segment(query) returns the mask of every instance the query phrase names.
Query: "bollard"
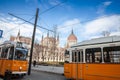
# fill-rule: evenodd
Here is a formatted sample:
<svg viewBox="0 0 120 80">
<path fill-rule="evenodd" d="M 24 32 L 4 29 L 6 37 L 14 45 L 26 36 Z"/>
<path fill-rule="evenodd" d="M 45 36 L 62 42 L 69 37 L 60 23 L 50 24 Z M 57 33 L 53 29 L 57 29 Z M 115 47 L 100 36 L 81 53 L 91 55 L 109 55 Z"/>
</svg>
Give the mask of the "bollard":
<svg viewBox="0 0 120 80">
<path fill-rule="evenodd" d="M 6 71 L 5 74 L 4 79 L 2 80 L 11 80 L 11 76 L 12 76 L 10 71 Z"/>
</svg>

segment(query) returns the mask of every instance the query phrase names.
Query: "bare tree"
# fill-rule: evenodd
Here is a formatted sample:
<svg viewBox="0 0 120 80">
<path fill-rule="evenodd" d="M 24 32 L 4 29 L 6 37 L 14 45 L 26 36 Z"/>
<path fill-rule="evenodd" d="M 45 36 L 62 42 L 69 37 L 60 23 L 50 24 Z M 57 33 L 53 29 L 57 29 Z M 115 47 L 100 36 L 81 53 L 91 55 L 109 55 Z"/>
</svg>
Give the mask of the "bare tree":
<svg viewBox="0 0 120 80">
<path fill-rule="evenodd" d="M 46 58 L 47 58 L 48 48 L 47 46 L 42 46 L 41 54 L 42 60 L 43 63 Z"/>
<path fill-rule="evenodd" d="M 39 44 L 34 44 L 34 51 L 33 55 L 34 59 L 38 61 L 39 63 L 40 56 L 41 48 Z"/>
</svg>

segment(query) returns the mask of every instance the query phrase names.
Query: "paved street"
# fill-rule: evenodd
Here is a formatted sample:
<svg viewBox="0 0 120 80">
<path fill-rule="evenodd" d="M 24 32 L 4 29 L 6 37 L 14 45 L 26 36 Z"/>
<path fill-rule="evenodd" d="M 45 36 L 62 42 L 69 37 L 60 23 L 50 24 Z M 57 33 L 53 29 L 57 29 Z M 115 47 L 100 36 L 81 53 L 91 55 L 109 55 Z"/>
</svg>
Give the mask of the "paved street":
<svg viewBox="0 0 120 80">
<path fill-rule="evenodd" d="M 63 74 L 64 72 L 64 68 L 62 67 L 49 66 L 36 65 L 36 67 L 33 67 L 32 65 L 32 70 L 42 71 L 47 72 L 55 73 L 59 74 Z"/>
<path fill-rule="evenodd" d="M 66 80 L 65 77 L 59 74 L 47 73 L 48 72 L 35 71 L 32 70 L 31 75 L 29 77 L 27 74 L 24 78 L 20 79 L 11 79 L 14 80 Z"/>
</svg>

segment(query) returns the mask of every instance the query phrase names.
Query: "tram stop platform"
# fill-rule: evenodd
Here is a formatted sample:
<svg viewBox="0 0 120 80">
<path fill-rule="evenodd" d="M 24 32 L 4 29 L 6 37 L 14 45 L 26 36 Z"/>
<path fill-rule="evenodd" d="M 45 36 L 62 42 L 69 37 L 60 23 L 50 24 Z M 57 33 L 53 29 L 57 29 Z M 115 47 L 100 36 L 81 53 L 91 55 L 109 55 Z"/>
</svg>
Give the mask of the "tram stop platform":
<svg viewBox="0 0 120 80">
<path fill-rule="evenodd" d="M 34 67 L 32 65 L 32 70 L 39 71 L 47 72 L 51 73 L 60 74 L 62 75 L 64 72 L 64 68 L 62 67 L 51 66 L 47 66 L 37 65 Z"/>
</svg>

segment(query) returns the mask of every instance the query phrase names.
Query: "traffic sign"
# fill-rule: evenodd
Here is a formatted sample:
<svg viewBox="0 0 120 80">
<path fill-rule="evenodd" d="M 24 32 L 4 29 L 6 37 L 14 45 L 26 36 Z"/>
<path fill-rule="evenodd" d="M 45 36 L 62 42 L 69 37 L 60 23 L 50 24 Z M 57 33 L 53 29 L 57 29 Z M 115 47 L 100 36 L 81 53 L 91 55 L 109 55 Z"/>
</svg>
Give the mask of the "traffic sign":
<svg viewBox="0 0 120 80">
<path fill-rule="evenodd" d="M 2 37 L 3 31 L 4 30 L 0 30 L 0 39 Z"/>
</svg>

